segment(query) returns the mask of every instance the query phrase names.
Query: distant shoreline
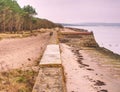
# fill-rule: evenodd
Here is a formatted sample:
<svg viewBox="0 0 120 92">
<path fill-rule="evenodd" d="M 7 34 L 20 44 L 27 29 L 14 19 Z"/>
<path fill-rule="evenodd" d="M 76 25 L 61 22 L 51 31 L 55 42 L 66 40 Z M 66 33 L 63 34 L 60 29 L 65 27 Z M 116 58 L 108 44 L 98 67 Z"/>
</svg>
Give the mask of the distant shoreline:
<svg viewBox="0 0 120 92">
<path fill-rule="evenodd" d="M 67 23 L 60 23 L 64 26 L 116 26 L 120 27 L 120 23 L 74 23 L 76 24 L 69 23 L 71 24 Z"/>
</svg>

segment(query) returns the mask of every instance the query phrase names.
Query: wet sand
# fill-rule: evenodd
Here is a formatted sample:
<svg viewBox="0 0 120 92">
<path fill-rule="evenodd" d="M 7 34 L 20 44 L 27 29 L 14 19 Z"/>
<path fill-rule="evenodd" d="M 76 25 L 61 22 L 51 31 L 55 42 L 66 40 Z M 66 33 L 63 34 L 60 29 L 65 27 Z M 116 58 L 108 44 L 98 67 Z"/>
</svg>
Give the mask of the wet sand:
<svg viewBox="0 0 120 92">
<path fill-rule="evenodd" d="M 72 47 L 69 46 L 64 44 L 61 44 L 60 47 L 62 51 L 61 55 L 62 57 L 62 65 L 63 63 L 66 78 L 67 92 L 120 92 L 120 73 L 120 68 L 118 68 L 119 72 L 112 72 L 116 70 L 112 67 L 110 65 L 105 67 L 103 62 L 108 62 L 113 60 L 106 56 L 105 56 L 97 51 L 95 50 L 90 49 L 90 50 L 82 50 Z M 112 71 L 111 70 L 112 68 Z"/>
</svg>

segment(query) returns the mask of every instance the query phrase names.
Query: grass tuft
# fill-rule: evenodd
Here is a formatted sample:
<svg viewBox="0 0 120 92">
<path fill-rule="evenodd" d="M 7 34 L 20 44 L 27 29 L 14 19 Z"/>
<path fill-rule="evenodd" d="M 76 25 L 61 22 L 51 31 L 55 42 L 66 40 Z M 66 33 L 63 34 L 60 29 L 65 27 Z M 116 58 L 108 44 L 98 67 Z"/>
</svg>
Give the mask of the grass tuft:
<svg viewBox="0 0 120 92">
<path fill-rule="evenodd" d="M 0 73 L 0 92 L 4 91 L 7 92 L 31 92 L 32 89 L 34 85 L 38 72 L 39 71 L 35 71 L 32 69 L 26 70 L 14 69 L 16 70 L 12 70 L 3 72 Z M 7 91 L 8 90 L 10 91 Z"/>
</svg>

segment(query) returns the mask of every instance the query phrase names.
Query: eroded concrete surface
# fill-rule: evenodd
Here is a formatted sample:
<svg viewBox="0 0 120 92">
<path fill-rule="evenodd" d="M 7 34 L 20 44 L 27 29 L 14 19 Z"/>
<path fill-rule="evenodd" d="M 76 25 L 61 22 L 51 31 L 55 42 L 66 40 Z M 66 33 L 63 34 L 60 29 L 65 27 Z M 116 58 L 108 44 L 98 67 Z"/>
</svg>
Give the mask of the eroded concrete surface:
<svg viewBox="0 0 120 92">
<path fill-rule="evenodd" d="M 61 62 L 60 53 L 59 45 L 55 44 L 51 44 L 49 45 L 48 45 L 41 60 L 39 64 L 40 66 L 40 68 L 38 76 L 32 92 L 66 92 L 65 88 L 66 89 L 64 78 L 64 75 L 62 66 Z"/>
<path fill-rule="evenodd" d="M 35 84 L 33 92 L 65 92 L 65 88 L 64 90 L 65 87 L 63 79 L 63 72 L 62 67 L 41 67 L 39 73 L 39 75 L 38 75 L 36 84 Z"/>
</svg>

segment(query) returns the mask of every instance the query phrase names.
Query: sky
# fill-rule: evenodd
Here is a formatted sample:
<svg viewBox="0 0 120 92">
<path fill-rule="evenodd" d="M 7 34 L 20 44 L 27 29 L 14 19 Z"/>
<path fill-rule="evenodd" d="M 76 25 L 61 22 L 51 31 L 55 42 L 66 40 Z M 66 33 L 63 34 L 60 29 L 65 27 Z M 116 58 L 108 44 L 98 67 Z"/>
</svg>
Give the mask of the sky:
<svg viewBox="0 0 120 92">
<path fill-rule="evenodd" d="M 28 4 L 34 7 L 36 10 L 38 14 L 37 17 L 42 18 L 44 18 L 52 21 L 58 23 L 77 23 L 94 22 L 98 22 L 115 23 L 120 23 L 120 0 L 17 0 L 17 1 L 22 8 L 24 5 L 28 5 Z"/>
</svg>

